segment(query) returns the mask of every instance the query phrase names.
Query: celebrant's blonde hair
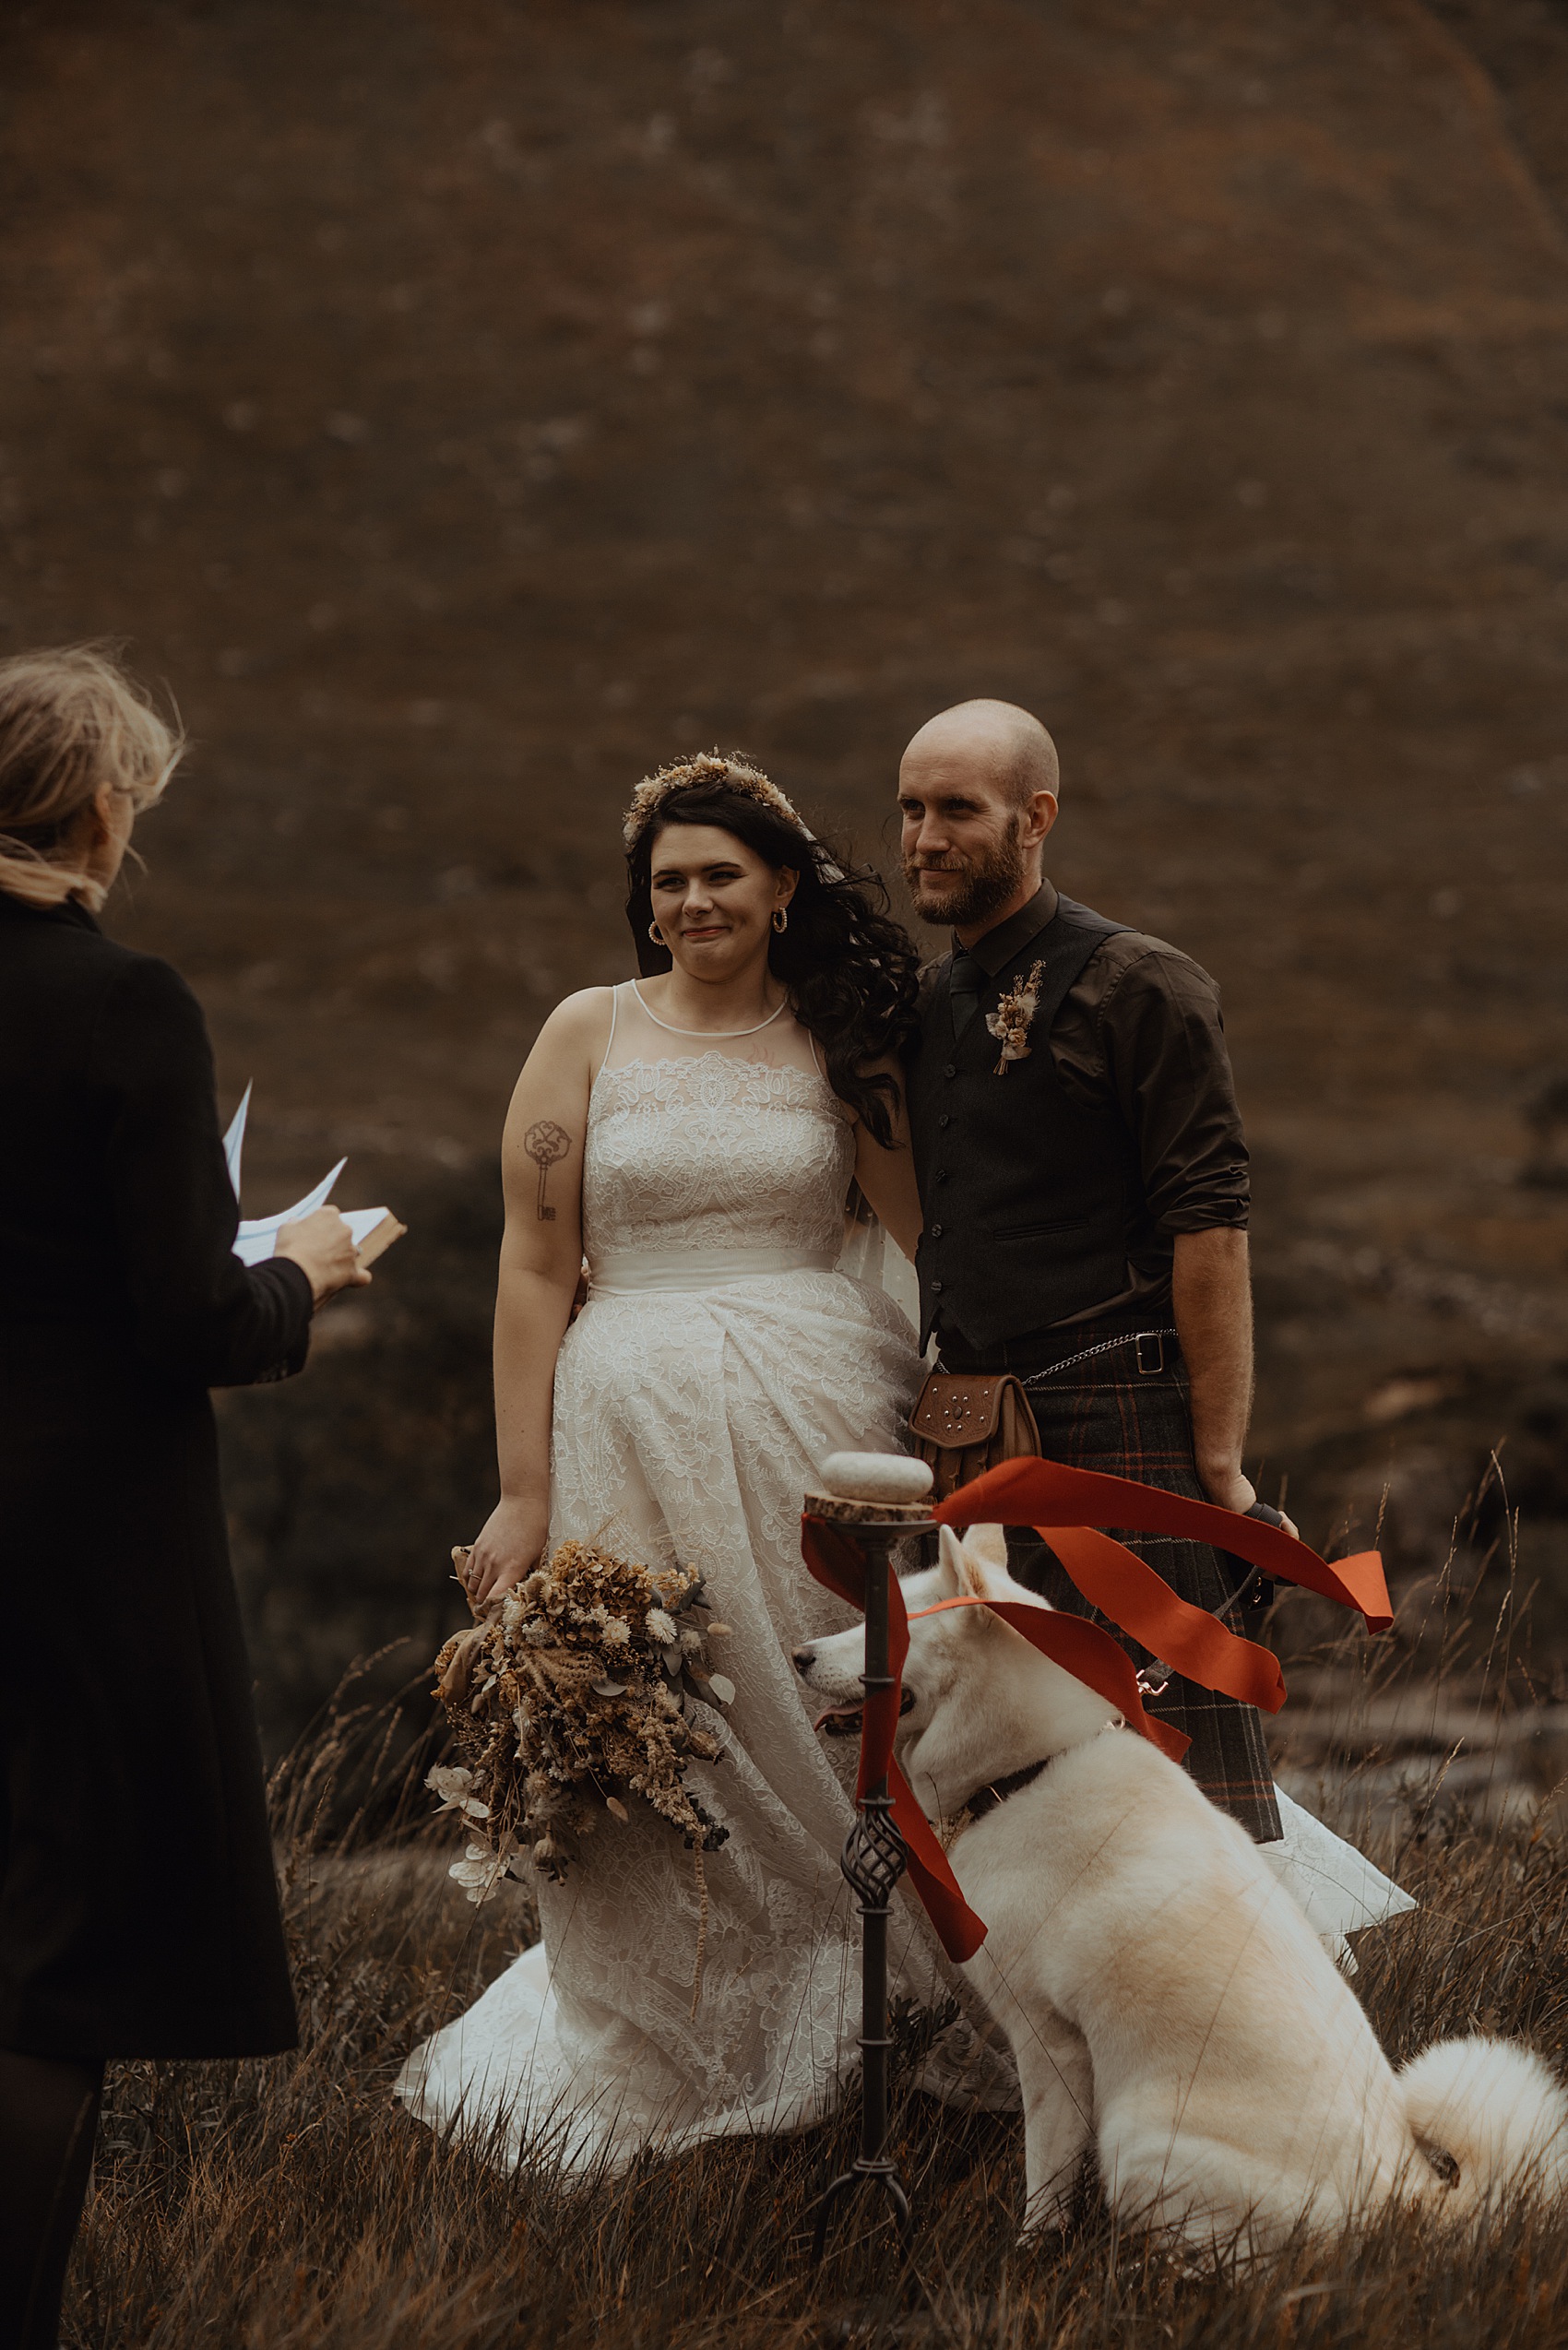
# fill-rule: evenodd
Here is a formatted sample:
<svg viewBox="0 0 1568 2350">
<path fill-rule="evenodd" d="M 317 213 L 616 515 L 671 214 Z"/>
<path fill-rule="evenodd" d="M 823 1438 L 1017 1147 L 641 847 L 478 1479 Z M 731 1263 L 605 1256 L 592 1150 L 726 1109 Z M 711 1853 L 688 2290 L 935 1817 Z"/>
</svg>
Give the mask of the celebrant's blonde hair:
<svg viewBox="0 0 1568 2350">
<path fill-rule="evenodd" d="M 137 813 L 158 801 L 185 747 L 182 731 L 164 718 L 125 669 L 114 647 L 89 643 L 26 653 L 0 661 L 0 888 L 35 907 L 51 907 L 76 896 L 95 912 L 107 894 L 102 884 L 72 860 L 73 838 L 81 817 L 103 786 L 127 797 Z"/>
</svg>

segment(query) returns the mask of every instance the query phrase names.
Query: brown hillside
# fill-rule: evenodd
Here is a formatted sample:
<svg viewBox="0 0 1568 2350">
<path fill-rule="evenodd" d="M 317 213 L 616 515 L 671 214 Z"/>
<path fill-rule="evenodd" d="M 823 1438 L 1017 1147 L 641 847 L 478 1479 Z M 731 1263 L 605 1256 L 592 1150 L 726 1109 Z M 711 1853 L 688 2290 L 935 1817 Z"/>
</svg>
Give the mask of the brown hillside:
<svg viewBox="0 0 1568 2350">
<path fill-rule="evenodd" d="M 1318 1537 L 1391 1451 L 1439 1442 L 1453 1459 L 1529 1420 L 1542 1505 L 1560 1513 L 1561 1409 L 1539 1382 L 1568 1336 L 1568 1191 L 1516 1180 L 1562 1133 L 1520 1113 L 1568 1063 L 1559 909 L 1568 857 L 1568 11 L 1545 0 L 797 0 L 764 8 L 737 0 L 71 0 L 10 9 L 0 30 L 6 644 L 115 631 L 176 691 L 199 747 L 145 842 L 152 870 L 114 925 L 186 968 L 211 1012 L 227 1099 L 255 1075 L 252 1205 L 351 1151 L 347 1197 L 421 1205 L 426 1217 L 297 1397 L 247 1399 L 233 1415 L 247 1558 L 341 1584 L 343 1526 L 362 1527 L 361 1593 L 393 1568 L 426 1590 L 453 1516 L 482 1506 L 486 1175 L 511 1077 L 542 1012 L 562 989 L 625 971 L 615 817 L 645 766 L 693 742 L 740 742 L 875 856 L 903 738 L 942 702 L 985 691 L 1028 702 L 1058 733 L 1067 785 L 1056 872 L 1075 894 L 1178 939 L 1220 976 L 1256 1154 L 1265 1345 L 1258 1442 L 1311 1495 Z M 303 1688 L 348 1641 L 364 1596 L 298 1668 Z M 387 1490 L 424 1465 L 418 1526 Z"/>
</svg>

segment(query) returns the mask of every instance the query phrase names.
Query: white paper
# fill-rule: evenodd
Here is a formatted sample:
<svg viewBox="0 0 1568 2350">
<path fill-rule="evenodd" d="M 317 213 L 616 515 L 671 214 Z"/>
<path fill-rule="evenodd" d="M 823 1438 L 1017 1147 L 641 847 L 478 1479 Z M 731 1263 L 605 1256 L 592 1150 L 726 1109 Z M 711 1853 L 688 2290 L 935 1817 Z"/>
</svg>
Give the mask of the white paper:
<svg viewBox="0 0 1568 2350">
<path fill-rule="evenodd" d="M 273 1255 L 277 1235 L 283 1226 L 299 1220 L 325 1204 L 347 1160 L 342 1158 L 313 1191 L 291 1206 L 269 1217 L 241 1220 L 233 1252 L 248 1264 L 256 1264 Z"/>
<path fill-rule="evenodd" d="M 325 1202 L 314 1198 L 270 1219 L 258 1219 L 242 1226 L 233 1251 L 247 1264 L 260 1264 L 274 1255 L 278 1232 L 283 1224 L 293 1221 Z M 383 1205 L 365 1209 L 342 1211 L 357 1249 L 390 1213 Z"/>
<path fill-rule="evenodd" d="M 253 1088 L 248 1082 L 245 1090 L 224 1140 L 223 1146 L 231 1181 L 237 1203 L 241 1196 L 241 1163 L 249 1106 Z"/>
<path fill-rule="evenodd" d="M 269 1217 L 241 1220 L 232 1252 L 249 1266 L 264 1262 L 274 1254 L 278 1234 L 283 1226 L 299 1220 L 325 1205 L 347 1161 L 342 1157 L 313 1191 L 291 1206 Z M 229 1174 L 237 1200 L 240 1196 L 242 1157 L 253 1086 L 248 1085 L 223 1142 Z M 356 1247 L 361 1246 L 389 1212 L 383 1206 L 344 1212 Z"/>
</svg>

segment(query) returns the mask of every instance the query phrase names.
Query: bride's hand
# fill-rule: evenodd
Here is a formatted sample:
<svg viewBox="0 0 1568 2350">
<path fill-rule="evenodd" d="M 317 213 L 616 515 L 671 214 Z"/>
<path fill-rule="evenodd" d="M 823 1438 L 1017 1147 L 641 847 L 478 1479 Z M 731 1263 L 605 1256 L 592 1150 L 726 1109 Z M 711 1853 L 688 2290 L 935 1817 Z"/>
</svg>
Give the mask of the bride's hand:
<svg viewBox="0 0 1568 2350">
<path fill-rule="evenodd" d="M 548 1508 L 546 1502 L 504 1498 L 497 1504 L 469 1553 L 460 1575 L 476 1615 L 494 1603 L 538 1563 L 545 1546 L 548 1530 Z"/>
</svg>

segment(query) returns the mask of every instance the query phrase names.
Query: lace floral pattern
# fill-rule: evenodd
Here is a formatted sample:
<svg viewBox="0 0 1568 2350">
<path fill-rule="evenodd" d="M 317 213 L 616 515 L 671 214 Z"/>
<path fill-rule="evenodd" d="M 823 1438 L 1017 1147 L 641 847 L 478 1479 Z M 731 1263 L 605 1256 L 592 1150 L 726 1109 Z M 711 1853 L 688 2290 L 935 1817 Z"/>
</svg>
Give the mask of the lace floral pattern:
<svg viewBox="0 0 1568 2350">
<path fill-rule="evenodd" d="M 696 1249 L 772 1246 L 836 1257 L 843 1238 L 843 1208 L 855 1157 L 848 1115 L 825 1082 L 812 1073 L 731 1057 L 716 1050 L 675 1061 L 637 1061 L 600 1072 L 592 1092 L 583 1190 L 585 1252 L 590 1264 L 609 1250 L 671 1253 Z"/>
<path fill-rule="evenodd" d="M 664 1824 L 639 1809 L 628 1828 L 607 1822 L 564 1886 L 540 1886 L 543 1941 L 410 2061 L 398 2091 L 424 2119 L 499 2133 L 508 2154 L 547 2152 L 572 2168 L 627 2162 L 647 2142 L 800 2125 L 827 2106 L 856 2051 L 859 1929 L 837 1859 L 850 1819 L 851 1751 L 818 1739 L 789 1659 L 791 1648 L 847 1618 L 806 1574 L 798 1540 L 802 1492 L 831 1450 L 897 1448 L 920 1373 L 910 1327 L 883 1294 L 835 1273 L 794 1270 L 681 1293 L 592 1295 L 562 1346 L 555 1391 L 552 1538 L 593 1537 L 650 1563 L 700 1567 L 716 1611 L 733 1630 L 724 1661 L 738 1695 L 716 1727 L 726 1751 L 690 1774 L 703 1802 L 731 1832 L 707 1864 L 711 1905 L 702 2000 L 689 2014 L 697 1919 L 688 1856 Z M 590 1099 L 584 1189 L 587 1252 L 766 1247 L 836 1254 L 854 1151 L 849 1122 L 821 1077 L 713 1052 L 601 1071 Z M 894 1926 L 896 1990 L 925 2006 L 950 1999 L 957 1986 L 921 1914 L 906 1902 Z M 946 2071 L 981 2103 L 1007 2098 L 1010 2068 L 960 2025 Z"/>
</svg>

